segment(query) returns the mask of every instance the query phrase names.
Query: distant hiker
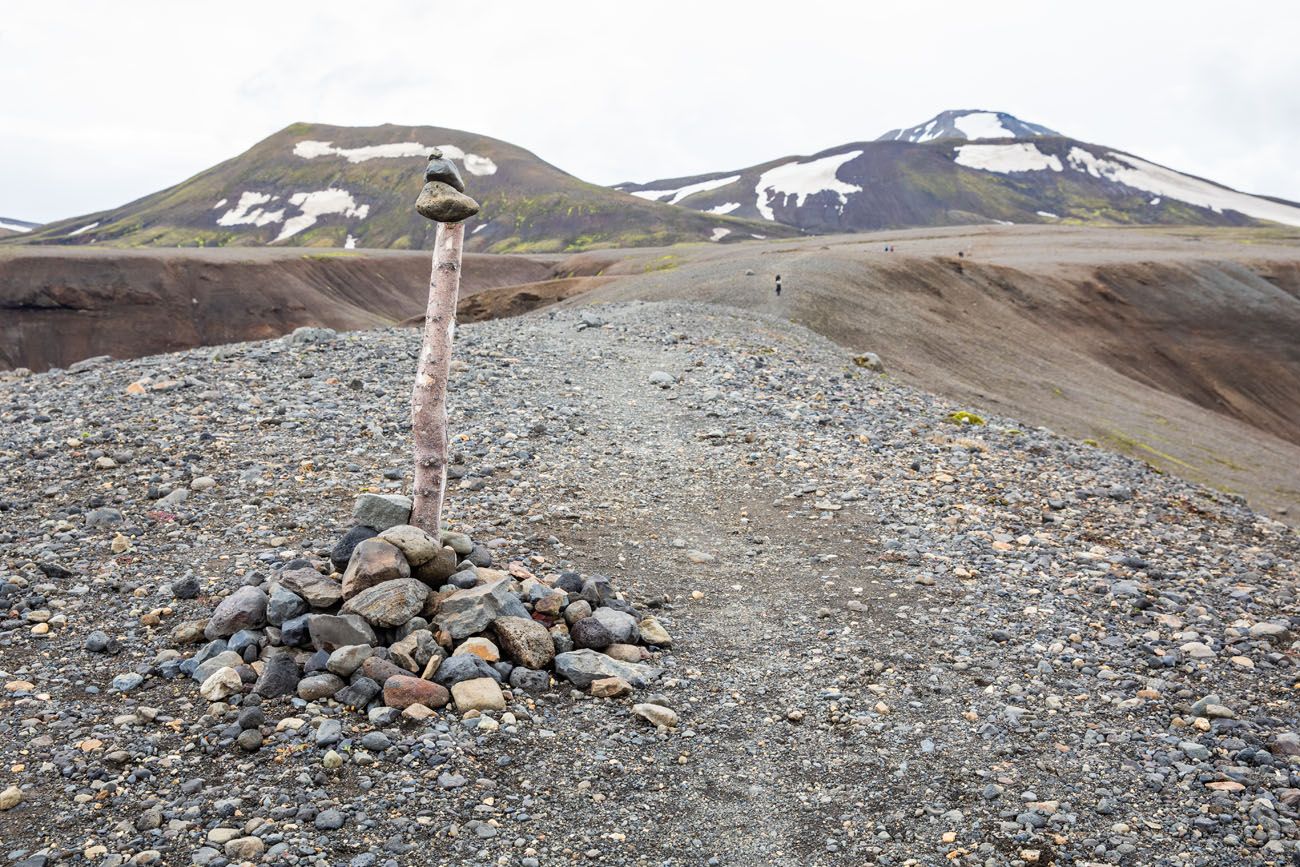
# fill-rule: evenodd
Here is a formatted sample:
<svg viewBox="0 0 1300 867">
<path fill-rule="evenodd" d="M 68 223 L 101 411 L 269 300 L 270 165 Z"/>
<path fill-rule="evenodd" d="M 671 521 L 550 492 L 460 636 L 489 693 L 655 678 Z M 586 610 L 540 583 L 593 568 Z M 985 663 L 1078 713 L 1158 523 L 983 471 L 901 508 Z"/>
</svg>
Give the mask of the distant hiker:
<svg viewBox="0 0 1300 867">
<path fill-rule="evenodd" d="M 959 258 L 964 258 L 964 251 L 959 250 L 957 254 Z"/>
<path fill-rule="evenodd" d="M 775 276 L 775 293 L 778 298 L 781 294 L 781 278 L 779 274 Z"/>
</svg>

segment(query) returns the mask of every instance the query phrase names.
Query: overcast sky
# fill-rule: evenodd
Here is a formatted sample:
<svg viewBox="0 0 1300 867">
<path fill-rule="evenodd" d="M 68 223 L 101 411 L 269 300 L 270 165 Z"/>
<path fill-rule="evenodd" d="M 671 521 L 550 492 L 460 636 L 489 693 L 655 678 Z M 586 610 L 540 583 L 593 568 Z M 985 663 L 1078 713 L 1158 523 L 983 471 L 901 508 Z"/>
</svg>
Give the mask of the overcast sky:
<svg viewBox="0 0 1300 867">
<path fill-rule="evenodd" d="M 1251 192 L 1300 200 L 1300 13 L 1291 2 L 983 2 L 979 3 L 723 2 L 432 2 L 176 2 L 5 0 L 0 7 L 0 216 L 43 222 L 114 206 L 170 185 L 237 153 L 291 122 L 429 124 L 470 130 L 507 140 L 586 180 L 606 184 L 737 168 L 789 154 L 805 154 L 920 122 L 948 107 L 998 110 Z"/>
</svg>

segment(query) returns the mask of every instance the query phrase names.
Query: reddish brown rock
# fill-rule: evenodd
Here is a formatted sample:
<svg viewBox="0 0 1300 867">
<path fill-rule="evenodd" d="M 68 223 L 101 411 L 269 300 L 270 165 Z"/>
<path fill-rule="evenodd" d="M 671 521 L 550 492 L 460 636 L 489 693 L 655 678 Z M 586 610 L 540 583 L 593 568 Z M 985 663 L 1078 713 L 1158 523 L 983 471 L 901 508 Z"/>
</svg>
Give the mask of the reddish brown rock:
<svg viewBox="0 0 1300 867">
<path fill-rule="evenodd" d="M 450 701 L 450 694 L 447 689 L 439 684 L 412 676 L 402 675 L 391 676 L 384 684 L 383 691 L 384 702 L 387 706 L 404 709 L 413 704 L 419 704 L 431 708 L 442 708 Z"/>
</svg>

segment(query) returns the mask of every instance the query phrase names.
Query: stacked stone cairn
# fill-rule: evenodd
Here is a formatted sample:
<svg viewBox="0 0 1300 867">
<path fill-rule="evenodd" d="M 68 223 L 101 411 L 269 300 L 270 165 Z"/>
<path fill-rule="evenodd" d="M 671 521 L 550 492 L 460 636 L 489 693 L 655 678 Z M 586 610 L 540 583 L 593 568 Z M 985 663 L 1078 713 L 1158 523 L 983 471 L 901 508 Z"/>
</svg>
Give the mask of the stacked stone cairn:
<svg viewBox="0 0 1300 867">
<path fill-rule="evenodd" d="M 305 701 L 329 700 L 379 716 L 423 720 L 451 704 L 459 712 L 503 711 L 515 692 L 542 693 L 552 688 L 553 675 L 597 696 L 617 697 L 649 684 L 661 671 L 652 664 L 672 643 L 658 619 L 640 614 L 615 591 L 607 577 L 583 578 L 571 571 L 537 577 L 519 561 L 505 570 L 493 569 L 491 554 L 465 534 L 443 530 L 438 538 L 408 523 L 412 503 L 404 496 L 367 494 L 358 498 L 353 514 L 356 525 L 334 545 L 328 564 L 305 557 L 286 562 L 267 576 L 257 574 L 219 603 L 203 629 L 207 643 L 180 667 L 200 684 L 201 696 L 213 702 L 250 692 L 266 699 L 295 695 Z"/>
</svg>

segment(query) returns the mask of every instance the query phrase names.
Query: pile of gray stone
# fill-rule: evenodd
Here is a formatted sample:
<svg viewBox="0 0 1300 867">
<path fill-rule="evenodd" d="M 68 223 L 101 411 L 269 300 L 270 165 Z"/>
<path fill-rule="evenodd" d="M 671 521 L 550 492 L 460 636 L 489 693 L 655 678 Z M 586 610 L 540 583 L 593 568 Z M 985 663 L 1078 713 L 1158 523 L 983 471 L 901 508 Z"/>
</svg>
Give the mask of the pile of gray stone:
<svg viewBox="0 0 1300 867">
<path fill-rule="evenodd" d="M 561 680 L 597 696 L 616 697 L 648 685 L 661 672 L 655 663 L 673 643 L 663 624 L 627 603 L 607 579 L 564 572 L 536 575 L 521 561 L 510 562 L 505 570 L 494 568 L 491 552 L 465 534 L 444 530 L 436 537 L 410 523 L 411 500 L 401 495 L 364 494 L 355 502 L 353 527 L 335 544 L 328 561 L 307 556 L 286 562 L 268 575 L 258 574 L 219 602 L 204 627 L 205 646 L 179 666 L 198 683 L 203 698 L 215 702 L 250 693 L 267 700 L 288 695 L 308 701 L 328 700 L 374 714 L 421 720 L 450 705 L 460 712 L 503 710 L 516 692 L 544 693 Z"/>
</svg>

